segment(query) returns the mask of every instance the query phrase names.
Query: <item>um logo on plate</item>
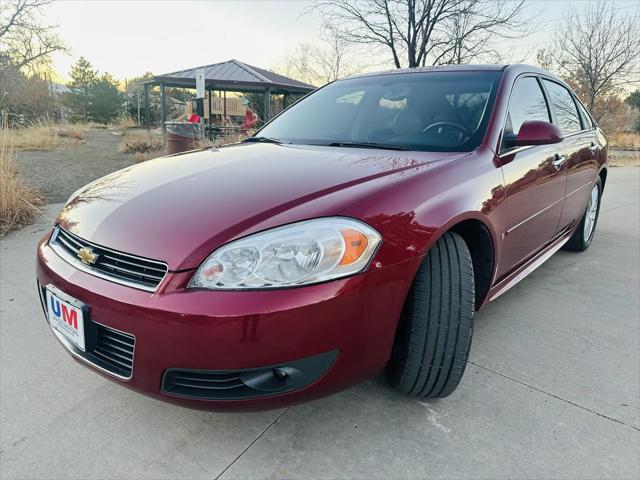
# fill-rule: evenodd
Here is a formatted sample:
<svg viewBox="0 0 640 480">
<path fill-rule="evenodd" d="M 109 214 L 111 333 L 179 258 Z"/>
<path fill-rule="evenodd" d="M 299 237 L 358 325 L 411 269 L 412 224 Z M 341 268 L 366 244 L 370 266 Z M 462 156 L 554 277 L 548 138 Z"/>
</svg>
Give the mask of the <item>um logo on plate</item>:
<svg viewBox="0 0 640 480">
<path fill-rule="evenodd" d="M 68 309 L 66 305 L 60 303 L 58 300 L 53 297 L 50 298 L 51 307 L 52 311 L 56 317 L 64 319 L 63 321 L 77 330 L 78 328 L 77 311 Z"/>
</svg>

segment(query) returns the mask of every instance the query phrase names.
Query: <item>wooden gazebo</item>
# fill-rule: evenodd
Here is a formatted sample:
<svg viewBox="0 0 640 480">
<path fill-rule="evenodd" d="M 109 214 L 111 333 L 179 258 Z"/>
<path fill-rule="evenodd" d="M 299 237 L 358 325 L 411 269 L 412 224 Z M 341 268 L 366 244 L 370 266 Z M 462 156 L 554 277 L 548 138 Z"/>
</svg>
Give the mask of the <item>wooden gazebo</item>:
<svg viewBox="0 0 640 480">
<path fill-rule="evenodd" d="M 184 88 L 196 89 L 196 72 L 204 69 L 205 83 L 205 89 L 208 93 L 209 103 L 209 112 L 211 112 L 211 99 L 213 91 L 247 93 L 264 93 L 264 121 L 268 120 L 271 116 L 271 105 L 270 100 L 272 95 L 283 95 L 285 109 L 290 95 L 303 95 L 313 91 L 315 87 L 300 81 L 232 59 L 232 60 L 200 67 L 196 67 L 160 75 L 140 83 L 144 86 L 145 94 L 145 118 L 147 127 L 150 128 L 150 113 L 149 90 L 152 86 L 160 86 L 160 111 L 161 123 L 164 131 L 166 121 L 165 92 L 165 87 Z"/>
</svg>

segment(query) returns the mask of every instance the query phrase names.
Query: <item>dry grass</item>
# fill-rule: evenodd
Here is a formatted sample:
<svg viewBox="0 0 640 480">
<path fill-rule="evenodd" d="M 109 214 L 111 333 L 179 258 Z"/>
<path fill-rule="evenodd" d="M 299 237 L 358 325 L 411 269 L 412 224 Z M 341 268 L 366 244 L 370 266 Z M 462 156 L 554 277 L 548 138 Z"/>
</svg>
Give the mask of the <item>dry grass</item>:
<svg viewBox="0 0 640 480">
<path fill-rule="evenodd" d="M 133 157 L 135 161 L 139 163 L 142 162 L 156 158 L 157 158 L 166 154 L 165 153 L 164 149 L 157 151 L 150 151 L 145 153 L 139 152 L 134 154 Z"/>
<path fill-rule="evenodd" d="M 128 115 L 127 117 L 122 118 L 116 122 L 115 122 L 114 126 L 118 128 L 123 129 L 133 128 L 139 125 L 130 117 Z"/>
<path fill-rule="evenodd" d="M 3 119 L 0 129 L 0 237 L 4 236 L 7 232 L 32 222 L 35 217 L 40 213 L 39 207 L 41 200 L 36 190 L 29 186 L 17 175 L 13 163 L 16 151 L 14 142 L 15 136 L 12 130 L 7 127 L 6 120 Z"/>
<path fill-rule="evenodd" d="M 5 129 L 5 134 L 9 137 L 7 141 L 11 144 L 13 149 L 18 150 L 47 150 L 57 148 L 76 146 L 83 141 L 84 137 L 83 131 L 77 128 L 58 128 L 54 124 L 43 121 L 37 122 L 28 127 L 20 128 Z"/>
<path fill-rule="evenodd" d="M 607 139 L 611 148 L 618 148 L 627 149 L 640 150 L 640 132 L 620 132 L 618 133 L 614 133 L 607 135 Z"/>
<path fill-rule="evenodd" d="M 70 129 L 61 129 L 57 131 L 57 135 L 60 137 L 65 138 L 70 138 L 78 140 L 84 140 L 85 136 L 83 131 L 78 129 L 74 129 L 68 128 Z"/>
<path fill-rule="evenodd" d="M 196 142 L 196 148 L 202 148 L 221 147 L 227 145 L 238 143 L 247 138 L 253 135 L 256 131 L 248 131 L 239 132 L 241 131 L 230 132 L 225 135 L 218 137 L 215 141 L 207 140 L 209 139 L 200 140 Z"/>
<path fill-rule="evenodd" d="M 123 153 L 146 154 L 161 153 L 164 148 L 162 136 L 152 134 L 146 131 L 129 131 L 124 134 L 120 143 L 119 150 Z"/>
<path fill-rule="evenodd" d="M 134 159 L 138 162 L 142 162 L 162 156 L 166 153 L 161 136 L 156 134 L 151 134 L 146 131 L 134 131 L 129 131 L 124 134 L 119 148 L 122 153 L 134 153 Z M 234 132 L 216 140 L 215 142 L 208 140 L 200 140 L 195 142 L 194 148 L 199 149 L 217 147 L 239 142 L 253 134 L 253 131 L 244 133 Z"/>
<path fill-rule="evenodd" d="M 218 139 L 213 144 L 217 147 L 240 142 L 245 139 L 253 135 L 255 131 L 251 130 L 249 130 L 242 132 L 232 132 Z"/>
</svg>

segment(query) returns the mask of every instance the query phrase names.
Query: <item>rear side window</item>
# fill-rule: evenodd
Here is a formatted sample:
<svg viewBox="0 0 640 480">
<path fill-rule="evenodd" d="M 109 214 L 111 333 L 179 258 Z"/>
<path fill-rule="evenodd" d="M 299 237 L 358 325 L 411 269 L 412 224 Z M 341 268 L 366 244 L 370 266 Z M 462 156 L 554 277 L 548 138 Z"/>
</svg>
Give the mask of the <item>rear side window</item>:
<svg viewBox="0 0 640 480">
<path fill-rule="evenodd" d="M 517 80 L 511 95 L 508 112 L 503 135 L 503 142 L 506 137 L 511 134 L 517 135 L 521 126 L 525 121 L 532 120 L 538 120 L 550 122 L 549 110 L 545 98 L 538 82 L 535 77 L 526 77 Z M 504 142 L 501 150 L 504 152 L 505 148 Z"/>
<path fill-rule="evenodd" d="M 584 129 L 592 129 L 594 126 L 590 116 L 587 111 L 580 102 L 576 102 L 582 118 L 583 128 Z"/>
<path fill-rule="evenodd" d="M 571 134 L 580 131 L 582 128 L 579 114 L 573 98 L 570 92 L 564 87 L 557 83 L 547 80 L 543 80 L 546 88 L 550 96 L 550 100 L 552 104 L 556 122 L 565 135 Z"/>
</svg>

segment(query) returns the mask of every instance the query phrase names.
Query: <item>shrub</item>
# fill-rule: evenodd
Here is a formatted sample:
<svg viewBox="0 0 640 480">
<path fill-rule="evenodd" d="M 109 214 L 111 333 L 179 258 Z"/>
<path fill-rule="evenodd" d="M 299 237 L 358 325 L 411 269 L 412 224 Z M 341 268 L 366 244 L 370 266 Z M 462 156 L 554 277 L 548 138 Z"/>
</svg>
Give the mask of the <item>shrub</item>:
<svg viewBox="0 0 640 480">
<path fill-rule="evenodd" d="M 66 138 L 70 138 L 78 140 L 84 140 L 84 133 L 82 130 L 76 129 L 60 129 L 62 130 L 58 130 L 57 134 L 59 137 Z"/>
<path fill-rule="evenodd" d="M 145 154 L 150 153 L 161 152 L 164 148 L 162 136 L 151 134 L 147 132 L 128 132 L 123 135 L 119 148 L 122 153 L 140 153 Z"/>
<path fill-rule="evenodd" d="M 0 126 L 0 237 L 4 236 L 8 231 L 29 223 L 40 213 L 39 207 L 41 200 L 36 190 L 28 185 L 17 175 L 13 162 L 16 150 L 12 142 L 14 137 L 7 125 L 5 115 Z"/>
</svg>

